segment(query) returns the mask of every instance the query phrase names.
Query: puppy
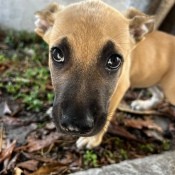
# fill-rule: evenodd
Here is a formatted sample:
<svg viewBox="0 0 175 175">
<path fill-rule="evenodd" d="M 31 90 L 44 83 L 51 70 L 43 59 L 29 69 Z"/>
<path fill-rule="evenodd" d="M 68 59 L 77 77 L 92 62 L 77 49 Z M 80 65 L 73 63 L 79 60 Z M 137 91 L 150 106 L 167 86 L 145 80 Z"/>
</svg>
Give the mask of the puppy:
<svg viewBox="0 0 175 175">
<path fill-rule="evenodd" d="M 175 105 L 175 37 L 169 35 L 158 31 L 153 31 L 154 25 L 154 19 L 136 10 L 131 9 L 124 15 L 100 0 L 87 0 L 64 7 L 54 3 L 50 5 L 45 9 L 36 13 L 35 32 L 43 38 L 49 45 L 49 65 L 55 96 L 52 114 L 56 127 L 61 132 L 81 136 L 77 142 L 77 146 L 91 148 L 98 146 L 101 142 L 116 109 L 128 88 L 131 87 L 145 88 L 149 87 L 153 94 L 152 98 L 146 101 L 135 101 L 130 105 L 135 109 L 147 109 L 157 104 L 163 99 L 164 95 L 170 103 Z M 159 89 L 163 90 L 164 94 Z"/>
</svg>

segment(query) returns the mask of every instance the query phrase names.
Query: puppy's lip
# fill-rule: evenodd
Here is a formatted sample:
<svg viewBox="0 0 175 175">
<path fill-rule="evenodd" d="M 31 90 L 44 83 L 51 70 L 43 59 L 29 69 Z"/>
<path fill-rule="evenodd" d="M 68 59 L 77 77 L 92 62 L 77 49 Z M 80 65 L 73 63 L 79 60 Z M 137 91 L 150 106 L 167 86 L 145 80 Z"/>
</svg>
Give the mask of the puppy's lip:
<svg viewBox="0 0 175 175">
<path fill-rule="evenodd" d="M 93 132 L 94 130 L 91 131 L 84 134 L 85 133 L 81 133 L 77 131 L 76 133 L 76 131 L 72 132 L 64 129 L 65 128 L 61 128 L 63 127 L 58 124 L 57 126 L 55 123 L 57 131 L 62 133 L 65 134 L 75 136 L 81 136 L 85 137 L 94 136 L 96 133 Z"/>
<path fill-rule="evenodd" d="M 91 131 L 86 133 L 82 133 L 77 131 L 73 131 L 65 130 L 61 129 L 61 132 L 65 134 L 76 136 L 89 136 L 93 133 Z"/>
</svg>

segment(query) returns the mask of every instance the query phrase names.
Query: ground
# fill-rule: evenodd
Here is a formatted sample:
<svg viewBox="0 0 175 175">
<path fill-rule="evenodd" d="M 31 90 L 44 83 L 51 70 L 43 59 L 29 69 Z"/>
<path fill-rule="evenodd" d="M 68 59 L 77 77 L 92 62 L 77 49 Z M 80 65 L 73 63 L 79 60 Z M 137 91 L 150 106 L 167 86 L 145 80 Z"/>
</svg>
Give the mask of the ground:
<svg viewBox="0 0 175 175">
<path fill-rule="evenodd" d="M 83 149 L 79 150 L 76 148 L 75 143 L 77 138 L 72 136 L 63 135 L 57 132 L 47 111 L 52 104 L 53 98 L 53 92 L 48 67 L 48 48 L 46 44 L 33 33 L 6 31 L 0 31 L 0 174 L 14 174 L 18 175 L 25 174 L 30 174 L 34 175 L 43 174 L 66 174 L 94 167 L 99 167 L 110 164 L 117 163 L 123 160 L 144 157 L 153 154 L 159 154 L 165 151 L 174 149 L 175 122 L 175 108 L 165 101 L 152 111 L 139 112 L 133 111 L 128 107 L 131 101 L 137 98 L 149 98 L 150 94 L 145 89 L 139 90 L 129 90 L 125 97 L 122 104 L 116 113 L 109 129 L 103 140 L 102 144 L 98 147 L 92 150 Z"/>
</svg>

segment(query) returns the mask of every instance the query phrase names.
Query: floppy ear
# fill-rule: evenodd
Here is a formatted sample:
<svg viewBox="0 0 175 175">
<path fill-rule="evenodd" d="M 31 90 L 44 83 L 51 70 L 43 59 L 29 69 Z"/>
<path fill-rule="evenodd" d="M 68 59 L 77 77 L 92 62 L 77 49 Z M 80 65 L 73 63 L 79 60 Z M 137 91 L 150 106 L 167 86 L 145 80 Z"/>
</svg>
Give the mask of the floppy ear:
<svg viewBox="0 0 175 175">
<path fill-rule="evenodd" d="M 53 26 L 55 19 L 55 14 L 63 9 L 63 7 L 58 5 L 57 3 L 52 3 L 49 5 L 44 9 L 35 13 L 36 20 L 35 23 L 35 32 L 40 36 L 47 42 L 49 42 L 49 34 Z"/>
<path fill-rule="evenodd" d="M 130 18 L 130 22 L 129 27 L 130 33 L 134 40 L 137 42 L 143 39 L 146 34 L 152 32 L 154 29 L 154 17 L 152 16 L 148 16 L 145 14 L 133 8 L 130 8 L 126 13 L 125 17 L 126 16 L 129 20 Z"/>
</svg>

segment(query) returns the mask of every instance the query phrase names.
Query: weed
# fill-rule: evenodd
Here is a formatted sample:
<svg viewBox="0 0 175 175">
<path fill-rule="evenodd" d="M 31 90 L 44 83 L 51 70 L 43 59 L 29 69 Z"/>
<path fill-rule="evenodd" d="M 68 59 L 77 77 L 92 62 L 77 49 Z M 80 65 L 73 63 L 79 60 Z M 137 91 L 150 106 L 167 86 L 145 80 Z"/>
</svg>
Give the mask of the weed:
<svg viewBox="0 0 175 175">
<path fill-rule="evenodd" d="M 47 99 L 50 104 L 52 103 L 54 98 L 54 94 L 52 93 L 47 93 Z"/>
<path fill-rule="evenodd" d="M 114 142 L 117 147 L 123 145 L 123 141 L 118 137 L 116 137 Z"/>
<path fill-rule="evenodd" d="M 17 32 L 10 30 L 4 39 L 4 43 L 8 45 L 12 48 L 16 49 L 16 48 L 20 49 L 18 48 L 24 48 L 26 44 L 34 43 L 39 42 L 41 42 L 41 39 L 35 34 L 30 32 L 22 31 Z"/>
<path fill-rule="evenodd" d="M 124 160 L 128 159 L 128 154 L 126 150 L 122 149 L 120 149 L 119 152 L 121 159 Z"/>
<path fill-rule="evenodd" d="M 7 59 L 3 54 L 0 54 L 0 63 L 4 63 L 8 60 Z"/>
<path fill-rule="evenodd" d="M 93 151 L 89 150 L 87 150 L 84 155 L 83 157 L 84 159 L 84 165 L 86 166 L 90 165 L 94 167 L 97 167 L 98 165 L 97 160 L 97 156 Z"/>
<path fill-rule="evenodd" d="M 165 150 L 166 151 L 170 149 L 171 144 L 169 140 L 165 140 L 165 142 L 164 140 L 162 144 L 163 150 Z"/>
<path fill-rule="evenodd" d="M 148 153 L 153 153 L 155 150 L 155 144 L 154 146 L 151 142 L 150 144 L 140 145 L 140 149 L 145 152 Z"/>
<path fill-rule="evenodd" d="M 21 88 L 20 84 L 14 84 L 10 81 L 9 81 L 6 86 L 6 89 L 8 93 L 12 94 L 16 94 Z"/>
</svg>

